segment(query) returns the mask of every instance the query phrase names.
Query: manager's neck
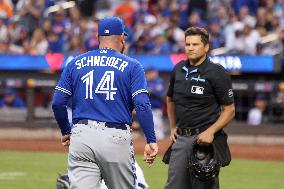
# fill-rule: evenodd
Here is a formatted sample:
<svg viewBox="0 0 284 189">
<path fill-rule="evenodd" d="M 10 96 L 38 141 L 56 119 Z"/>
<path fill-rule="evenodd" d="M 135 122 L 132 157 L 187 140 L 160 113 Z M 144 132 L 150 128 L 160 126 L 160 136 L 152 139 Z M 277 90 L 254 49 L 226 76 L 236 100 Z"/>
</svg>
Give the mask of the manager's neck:
<svg viewBox="0 0 284 189">
<path fill-rule="evenodd" d="M 121 50 L 121 46 L 118 42 L 116 38 L 116 36 L 106 36 L 108 37 L 104 36 L 102 37 L 101 35 L 99 38 L 99 48 L 101 49 L 105 48 L 106 50 L 107 48 L 110 49 L 120 52 Z"/>
</svg>

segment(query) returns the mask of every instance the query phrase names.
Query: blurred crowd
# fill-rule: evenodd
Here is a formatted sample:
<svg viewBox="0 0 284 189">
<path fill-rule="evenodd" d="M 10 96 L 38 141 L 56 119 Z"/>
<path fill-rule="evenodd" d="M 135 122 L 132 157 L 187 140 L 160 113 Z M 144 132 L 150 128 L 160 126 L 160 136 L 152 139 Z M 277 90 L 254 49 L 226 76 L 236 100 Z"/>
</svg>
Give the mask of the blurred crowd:
<svg viewBox="0 0 284 189">
<path fill-rule="evenodd" d="M 107 16 L 119 16 L 125 21 L 129 35 L 127 42 L 127 54 L 159 54 L 180 53 L 184 52 L 184 30 L 191 26 L 207 27 L 211 35 L 211 52 L 254 55 L 259 54 L 271 55 L 282 54 L 282 45 L 284 37 L 284 0 L 79 0 L 75 1 L 53 0 L 0 0 L 0 54 L 21 54 L 42 55 L 49 52 L 53 53 L 78 54 L 98 47 L 97 30 L 97 20 Z"/>
</svg>

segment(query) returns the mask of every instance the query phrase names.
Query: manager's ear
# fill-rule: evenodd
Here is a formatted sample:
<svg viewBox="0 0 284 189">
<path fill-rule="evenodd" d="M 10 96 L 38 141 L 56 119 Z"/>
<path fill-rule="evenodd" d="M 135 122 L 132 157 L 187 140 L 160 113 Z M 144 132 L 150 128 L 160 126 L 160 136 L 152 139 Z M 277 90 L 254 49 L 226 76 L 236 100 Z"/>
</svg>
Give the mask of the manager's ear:
<svg viewBox="0 0 284 189">
<path fill-rule="evenodd" d="M 120 40 L 126 41 L 125 40 L 126 36 L 123 34 L 120 35 Z"/>
<path fill-rule="evenodd" d="M 97 34 L 96 36 L 98 40 L 99 45 L 100 43 L 100 36 Z"/>
</svg>

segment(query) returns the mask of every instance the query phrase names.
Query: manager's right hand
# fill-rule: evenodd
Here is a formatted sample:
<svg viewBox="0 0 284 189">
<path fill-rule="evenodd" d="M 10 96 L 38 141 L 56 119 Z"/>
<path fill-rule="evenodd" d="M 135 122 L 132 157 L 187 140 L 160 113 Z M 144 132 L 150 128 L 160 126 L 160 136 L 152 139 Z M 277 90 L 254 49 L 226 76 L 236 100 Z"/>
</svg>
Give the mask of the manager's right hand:
<svg viewBox="0 0 284 189">
<path fill-rule="evenodd" d="M 61 143 L 64 147 L 68 147 L 70 144 L 70 138 L 71 134 L 65 134 L 67 135 L 63 135 L 61 138 Z"/>
</svg>

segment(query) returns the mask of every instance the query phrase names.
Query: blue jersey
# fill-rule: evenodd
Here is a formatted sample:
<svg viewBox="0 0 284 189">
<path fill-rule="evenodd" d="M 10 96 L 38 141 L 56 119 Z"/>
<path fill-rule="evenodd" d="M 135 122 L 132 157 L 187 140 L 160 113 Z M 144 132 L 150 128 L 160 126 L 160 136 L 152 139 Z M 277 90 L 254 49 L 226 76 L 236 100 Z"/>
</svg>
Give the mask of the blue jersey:
<svg viewBox="0 0 284 189">
<path fill-rule="evenodd" d="M 99 49 L 94 51 L 90 51 L 84 54 L 78 56 L 71 61 L 64 70 L 58 83 L 55 89 L 67 94 L 72 97 L 73 124 L 74 123 L 81 119 L 90 119 L 105 122 L 132 124 L 132 120 L 133 98 L 140 93 L 147 93 L 147 85 L 144 75 L 144 71 L 140 63 L 136 60 L 111 49 Z"/>
</svg>

